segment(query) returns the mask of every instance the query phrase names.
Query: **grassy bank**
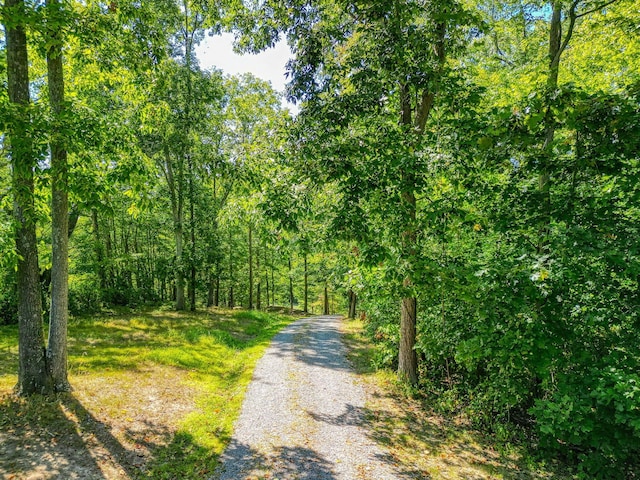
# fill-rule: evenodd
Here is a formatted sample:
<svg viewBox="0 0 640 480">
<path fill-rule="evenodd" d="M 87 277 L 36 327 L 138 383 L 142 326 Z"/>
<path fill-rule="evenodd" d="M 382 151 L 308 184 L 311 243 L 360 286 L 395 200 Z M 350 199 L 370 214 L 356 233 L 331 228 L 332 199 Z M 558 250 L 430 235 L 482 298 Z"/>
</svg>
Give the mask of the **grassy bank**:
<svg viewBox="0 0 640 480">
<path fill-rule="evenodd" d="M 30 474 L 40 474 L 42 478 L 203 478 L 212 473 L 218 457 L 229 438 L 233 422 L 238 415 L 246 385 L 250 380 L 254 366 L 275 333 L 291 321 L 291 317 L 267 313 L 219 310 L 210 312 L 182 313 L 155 310 L 146 312 L 94 316 L 72 320 L 69 329 L 69 373 L 74 392 L 49 398 L 17 399 L 10 393 L 17 380 L 17 327 L 0 327 L 0 441 L 4 450 L 0 456 L 0 474 L 14 474 L 16 478 L 25 478 Z"/>
<path fill-rule="evenodd" d="M 473 478 L 478 480 L 537 479 L 571 479 L 563 465 L 534 458 L 527 444 L 519 444 L 494 436 L 483 434 L 471 428 L 470 423 L 462 414 L 453 417 L 440 414 L 430 407 L 428 400 L 417 392 L 409 390 L 397 381 L 395 373 L 388 370 L 376 370 L 371 367 L 375 353 L 375 346 L 369 342 L 363 332 L 362 322 L 358 320 L 347 320 L 343 325 L 343 331 L 349 351 L 349 359 L 363 380 L 369 394 L 367 416 L 374 439 L 388 448 L 389 452 L 411 478 L 423 478 L 433 480 L 465 480 Z"/>
</svg>

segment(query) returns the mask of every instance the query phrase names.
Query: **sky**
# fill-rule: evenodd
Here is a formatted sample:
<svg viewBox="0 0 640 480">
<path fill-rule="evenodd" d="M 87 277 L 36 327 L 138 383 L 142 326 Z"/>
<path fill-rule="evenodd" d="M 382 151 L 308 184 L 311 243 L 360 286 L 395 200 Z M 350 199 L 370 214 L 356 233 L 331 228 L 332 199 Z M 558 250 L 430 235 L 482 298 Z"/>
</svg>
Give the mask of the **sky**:
<svg viewBox="0 0 640 480">
<path fill-rule="evenodd" d="M 274 89 L 282 93 L 285 87 L 286 80 L 285 73 L 285 65 L 292 55 L 285 41 L 279 42 L 275 47 L 257 54 L 248 54 L 240 55 L 233 52 L 233 34 L 225 33 L 212 37 L 207 35 L 202 43 L 195 49 L 201 68 L 206 69 L 216 67 L 222 70 L 227 74 L 237 74 L 249 72 L 260 78 L 271 82 Z M 295 112 L 297 108 L 283 100 L 284 106 Z"/>
</svg>

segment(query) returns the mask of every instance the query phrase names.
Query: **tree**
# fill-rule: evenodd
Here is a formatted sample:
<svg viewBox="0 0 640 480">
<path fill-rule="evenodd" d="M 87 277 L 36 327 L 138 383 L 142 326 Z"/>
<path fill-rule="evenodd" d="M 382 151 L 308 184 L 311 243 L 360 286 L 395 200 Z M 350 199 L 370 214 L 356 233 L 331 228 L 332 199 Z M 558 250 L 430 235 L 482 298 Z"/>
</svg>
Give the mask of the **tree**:
<svg viewBox="0 0 640 480">
<path fill-rule="evenodd" d="M 396 231 L 390 232 L 393 248 L 400 252 L 399 284 L 395 290 L 401 298 L 400 319 L 401 327 L 398 372 L 400 377 L 413 384 L 417 383 L 417 360 L 415 352 L 417 301 L 415 296 L 418 256 L 416 223 L 417 195 L 420 190 L 421 149 L 430 136 L 425 133 L 444 79 L 448 74 L 447 55 L 455 55 L 460 43 L 461 26 L 466 20 L 466 12 L 455 2 L 420 2 L 408 0 L 399 2 L 315 2 L 303 9 L 286 2 L 266 2 L 261 11 L 264 16 L 277 16 L 280 11 L 295 12 L 291 19 L 278 18 L 296 56 L 290 63 L 292 80 L 288 90 L 291 97 L 303 102 L 295 142 L 306 149 L 305 169 L 321 180 L 333 180 L 339 183 L 345 207 L 361 204 L 357 196 L 372 198 L 386 192 L 394 191 L 390 199 L 398 195 L 381 214 L 402 218 L 393 222 Z M 253 31 L 254 48 L 261 46 L 269 29 L 262 29 L 263 21 Z M 365 182 L 366 177 L 378 179 L 370 186 Z M 357 165 L 361 158 L 369 159 L 366 165 Z M 362 221 L 358 223 L 352 230 L 362 229 Z"/>
<path fill-rule="evenodd" d="M 49 47 L 46 54 L 47 64 L 49 101 L 53 122 L 50 144 L 52 198 L 51 203 L 52 235 L 51 303 L 47 355 L 47 365 L 51 375 L 55 391 L 69 391 L 70 387 L 67 377 L 67 334 L 68 312 L 68 241 L 69 237 L 68 178 L 67 152 L 66 145 L 67 130 L 65 126 L 65 95 L 62 52 L 63 42 L 62 34 L 66 26 L 61 2 L 57 0 L 49 0 L 46 5 L 47 11 L 47 28 Z"/>
<path fill-rule="evenodd" d="M 17 294 L 19 329 L 19 366 L 17 392 L 22 395 L 49 392 L 52 384 L 47 367 L 44 352 L 44 338 L 42 328 L 42 306 L 40 289 L 36 229 L 36 218 L 34 208 L 34 170 L 37 160 L 30 128 L 31 120 L 29 82 L 29 65 L 26 30 L 28 16 L 23 0 L 7 0 L 3 10 L 3 22 L 5 30 L 7 61 L 7 87 L 9 100 L 13 115 L 8 125 L 7 139 L 10 145 L 10 153 L 13 179 L 12 184 L 14 203 L 15 236 L 17 260 Z"/>
</svg>

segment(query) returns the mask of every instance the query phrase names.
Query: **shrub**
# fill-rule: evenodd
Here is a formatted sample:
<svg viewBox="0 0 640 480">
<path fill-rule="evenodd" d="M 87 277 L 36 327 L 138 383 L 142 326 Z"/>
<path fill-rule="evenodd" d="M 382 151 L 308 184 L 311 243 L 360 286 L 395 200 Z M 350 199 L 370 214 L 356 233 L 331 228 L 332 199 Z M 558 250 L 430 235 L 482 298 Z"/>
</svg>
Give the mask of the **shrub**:
<svg viewBox="0 0 640 480">
<path fill-rule="evenodd" d="M 540 399 L 531 411 L 536 416 L 542 446 L 554 450 L 560 449 L 579 460 L 581 478 L 617 479 L 627 479 L 629 472 L 638 470 L 640 455 L 640 377 L 637 365 L 633 368 L 620 367 L 620 357 L 613 361 L 609 358 L 602 361 L 607 367 L 600 365 L 594 366 L 582 374 L 575 372 L 560 379 L 557 391 L 550 398 Z"/>
<path fill-rule="evenodd" d="M 84 274 L 82 275 L 70 275 L 69 280 L 69 312 L 73 315 L 79 315 L 99 312 L 102 306 L 100 289 L 98 280 L 93 274 Z"/>
</svg>

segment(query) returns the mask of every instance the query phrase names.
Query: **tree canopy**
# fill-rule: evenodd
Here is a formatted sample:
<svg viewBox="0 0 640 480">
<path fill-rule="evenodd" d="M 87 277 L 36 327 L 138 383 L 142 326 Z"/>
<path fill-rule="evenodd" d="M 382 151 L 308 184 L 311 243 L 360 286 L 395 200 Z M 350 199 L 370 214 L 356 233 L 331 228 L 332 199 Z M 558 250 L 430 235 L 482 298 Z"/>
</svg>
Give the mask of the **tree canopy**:
<svg viewBox="0 0 640 480">
<path fill-rule="evenodd" d="M 445 0 L 266 0 L 259 2 L 217 2 L 154 0 L 147 2 L 30 2 L 4 0 L 0 58 L 0 323 L 20 322 L 20 392 L 67 390 L 65 346 L 66 314 L 78 315 L 107 307 L 167 303 L 179 310 L 216 307 L 283 308 L 313 313 L 336 311 L 360 317 L 377 348 L 376 367 L 396 369 L 401 380 L 448 412 L 465 412 L 477 426 L 492 431 L 525 431 L 543 451 L 573 461 L 582 478 L 628 478 L 640 468 L 640 351 L 637 340 L 640 299 L 640 13 L 634 0 L 469 1 Z M 194 49 L 206 34 L 234 31 L 238 49 L 254 53 L 285 39 L 292 50 L 286 93 L 249 74 L 237 76 L 200 68 Z M 296 116 L 281 107 L 282 94 L 300 106 Z M 44 311 L 50 328 L 45 349 Z"/>
</svg>

